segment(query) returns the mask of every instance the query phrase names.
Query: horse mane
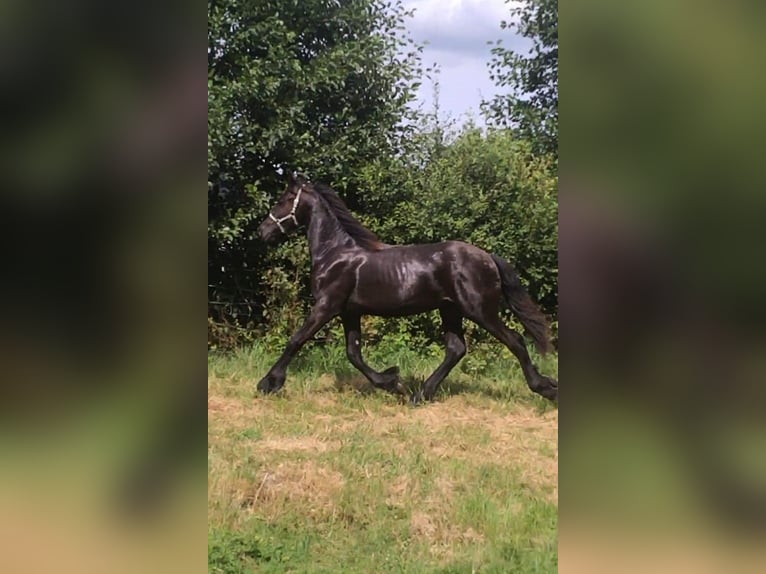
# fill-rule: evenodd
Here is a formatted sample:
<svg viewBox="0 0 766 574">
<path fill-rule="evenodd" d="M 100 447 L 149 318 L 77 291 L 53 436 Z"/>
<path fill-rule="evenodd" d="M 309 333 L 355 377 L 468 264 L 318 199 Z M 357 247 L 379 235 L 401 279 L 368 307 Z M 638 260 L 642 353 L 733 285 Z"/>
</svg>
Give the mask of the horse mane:
<svg viewBox="0 0 766 574">
<path fill-rule="evenodd" d="M 361 247 L 366 249 L 375 251 L 383 249 L 384 245 L 376 235 L 371 231 L 363 226 L 353 215 L 338 194 L 331 188 L 325 184 L 317 183 L 313 183 L 312 187 L 337 220 L 341 228 Z"/>
</svg>

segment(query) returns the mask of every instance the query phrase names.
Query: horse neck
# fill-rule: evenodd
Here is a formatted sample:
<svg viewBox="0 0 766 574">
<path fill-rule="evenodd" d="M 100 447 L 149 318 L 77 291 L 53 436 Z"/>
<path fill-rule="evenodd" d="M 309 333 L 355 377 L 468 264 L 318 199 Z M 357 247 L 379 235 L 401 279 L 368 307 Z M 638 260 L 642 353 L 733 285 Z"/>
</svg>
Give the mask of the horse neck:
<svg viewBox="0 0 766 574">
<path fill-rule="evenodd" d="M 317 262 L 322 256 L 326 252 L 339 247 L 351 247 L 355 244 L 353 240 L 341 226 L 337 219 L 329 212 L 329 208 L 320 201 L 317 201 L 312 208 L 311 216 L 307 233 L 312 262 Z"/>
</svg>

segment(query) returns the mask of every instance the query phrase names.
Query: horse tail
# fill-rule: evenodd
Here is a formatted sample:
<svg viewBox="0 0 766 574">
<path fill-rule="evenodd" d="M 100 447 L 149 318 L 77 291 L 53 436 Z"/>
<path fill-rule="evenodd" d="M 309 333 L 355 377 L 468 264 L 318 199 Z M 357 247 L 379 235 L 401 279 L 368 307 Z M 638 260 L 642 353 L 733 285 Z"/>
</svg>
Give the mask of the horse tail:
<svg viewBox="0 0 766 574">
<path fill-rule="evenodd" d="M 526 332 L 533 340 L 538 351 L 543 354 L 551 350 L 549 326 L 548 321 L 523 286 L 517 273 L 510 263 L 504 259 L 494 254 L 490 254 L 499 272 L 501 280 L 501 286 L 504 298 L 508 306 L 524 327 Z"/>
</svg>

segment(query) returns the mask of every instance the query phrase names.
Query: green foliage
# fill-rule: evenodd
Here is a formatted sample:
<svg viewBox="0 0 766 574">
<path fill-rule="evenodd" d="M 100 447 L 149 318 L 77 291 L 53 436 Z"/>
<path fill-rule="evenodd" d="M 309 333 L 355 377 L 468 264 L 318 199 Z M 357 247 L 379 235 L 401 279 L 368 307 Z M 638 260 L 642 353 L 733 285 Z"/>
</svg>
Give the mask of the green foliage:
<svg viewBox="0 0 766 574">
<path fill-rule="evenodd" d="M 470 126 L 447 138 L 447 143 L 434 135 L 437 129 L 422 130 L 414 152 L 398 158 L 383 158 L 365 170 L 369 215 L 361 217 L 387 242 L 408 244 L 458 239 L 505 257 L 514 264 L 527 288 L 549 316 L 556 318 L 558 306 L 557 285 L 558 209 L 556 164 L 552 156 L 534 153 L 530 142 L 515 138 L 511 130 L 491 130 L 487 133 Z M 423 333 L 431 340 L 438 338 L 439 325 L 426 315 L 396 320 L 400 329 Z M 395 328 L 392 321 L 379 320 L 377 331 L 392 332 Z M 469 325 L 469 338 L 475 333 Z"/>
<path fill-rule="evenodd" d="M 208 536 L 208 574 L 245 574 L 253 571 L 253 565 L 263 558 L 258 542 L 238 533 L 220 529 L 213 529 Z"/>
<path fill-rule="evenodd" d="M 532 41 L 532 46 L 528 55 L 503 47 L 499 39 L 492 50 L 493 58 L 490 64 L 490 77 L 497 86 L 510 89 L 509 93 L 496 96 L 482 105 L 488 120 L 496 126 L 513 126 L 521 136 L 534 143 L 537 150 L 556 155 L 558 147 L 558 0 L 525 0 L 509 9 L 513 20 L 501 22 L 501 29 L 515 29 L 518 33 Z"/>
<path fill-rule="evenodd" d="M 470 125 L 457 130 L 438 124 L 434 116 L 415 114 L 407 109 L 422 73 L 418 51 L 402 30 L 406 13 L 400 2 L 390 3 L 362 0 L 338 3 L 321 0 L 299 3 L 277 0 L 265 2 L 225 0 L 209 4 L 209 270 L 209 341 L 220 349 L 256 339 L 279 346 L 301 323 L 311 303 L 309 284 L 310 260 L 304 237 L 294 236 L 269 250 L 252 234 L 285 184 L 277 168 L 305 170 L 312 179 L 332 185 L 363 223 L 388 243 L 417 243 L 454 239 L 470 242 L 513 262 L 531 294 L 554 320 L 557 312 L 557 184 L 555 155 L 541 152 L 535 143 L 504 127 L 486 132 Z M 366 318 L 363 327 L 366 340 L 437 353 L 428 345 L 442 338 L 433 313 L 399 320 Z M 327 326 L 317 337 L 318 341 L 342 342 L 342 332 L 338 324 Z M 485 335 L 469 328 L 468 340 L 481 340 Z"/>
<path fill-rule="evenodd" d="M 244 324 L 260 319 L 260 311 L 288 301 L 294 306 L 299 289 L 293 287 L 294 270 L 307 264 L 304 252 L 294 243 L 267 257 L 263 246 L 251 240 L 254 229 L 284 185 L 278 168 L 300 169 L 343 189 L 354 189 L 354 173 L 377 154 L 392 154 L 408 131 L 405 120 L 420 77 L 418 49 L 403 31 L 406 14 L 401 1 L 353 0 L 338 2 L 327 0 L 210 0 L 208 7 L 208 204 L 209 300 L 213 302 L 210 312 L 218 321 L 225 319 Z M 276 262 L 283 269 L 264 276 L 263 269 L 274 268 Z M 345 195 L 350 207 L 355 207 L 354 196 Z"/>
<path fill-rule="evenodd" d="M 458 239 L 505 257 L 515 265 L 526 287 L 548 315 L 555 319 L 558 307 L 557 286 L 557 179 L 554 159 L 550 156 L 535 154 L 529 142 L 515 138 L 510 130 L 492 130 L 485 134 L 476 128 L 466 128 L 445 145 L 434 145 L 435 139 L 426 137 L 431 132 L 423 131 L 418 142 L 410 142 L 415 152 L 397 157 L 382 157 L 359 171 L 361 208 L 357 213 L 362 221 L 387 242 L 403 244 Z M 264 262 L 261 296 L 266 304 L 261 325 L 272 336 L 282 340 L 299 326 L 310 304 L 308 285 L 310 263 L 304 237 L 295 237 L 276 248 Z M 401 319 L 366 318 L 363 327 L 366 339 L 374 342 L 386 337 L 403 346 L 426 347 L 429 342 L 440 339 L 440 325 L 432 313 Z M 343 338 L 339 325 L 323 330 L 318 339 L 340 342 Z M 486 339 L 484 332 L 467 325 L 469 338 Z"/>
</svg>

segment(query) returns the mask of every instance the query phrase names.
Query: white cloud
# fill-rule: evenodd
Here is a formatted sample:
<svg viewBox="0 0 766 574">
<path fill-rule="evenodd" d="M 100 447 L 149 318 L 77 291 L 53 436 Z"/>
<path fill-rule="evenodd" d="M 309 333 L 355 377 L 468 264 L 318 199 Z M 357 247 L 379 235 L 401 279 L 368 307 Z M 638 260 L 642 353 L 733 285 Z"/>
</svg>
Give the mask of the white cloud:
<svg viewBox="0 0 766 574">
<path fill-rule="evenodd" d="M 428 41 L 431 48 L 464 56 L 473 55 L 486 55 L 490 51 L 485 42 L 495 40 L 504 35 L 500 27 L 500 21 L 510 17 L 509 8 L 503 0 L 410 0 L 406 5 L 416 11 L 409 27 L 416 41 Z"/>
<path fill-rule="evenodd" d="M 497 89 L 489 78 L 489 71 L 487 65 L 491 58 L 491 47 L 486 42 L 502 39 L 504 47 L 522 50 L 529 46 L 529 42 L 509 30 L 500 29 L 500 21 L 510 19 L 510 6 L 503 0 L 408 0 L 406 7 L 415 9 L 415 15 L 406 25 L 417 43 L 428 42 L 422 55 L 424 65 L 435 63 L 439 66 L 440 106 L 443 112 L 455 117 L 470 111 L 478 120 L 481 98 L 488 98 L 497 93 Z M 425 82 L 418 94 L 419 101 L 427 109 L 432 108 L 432 86 Z"/>
</svg>

